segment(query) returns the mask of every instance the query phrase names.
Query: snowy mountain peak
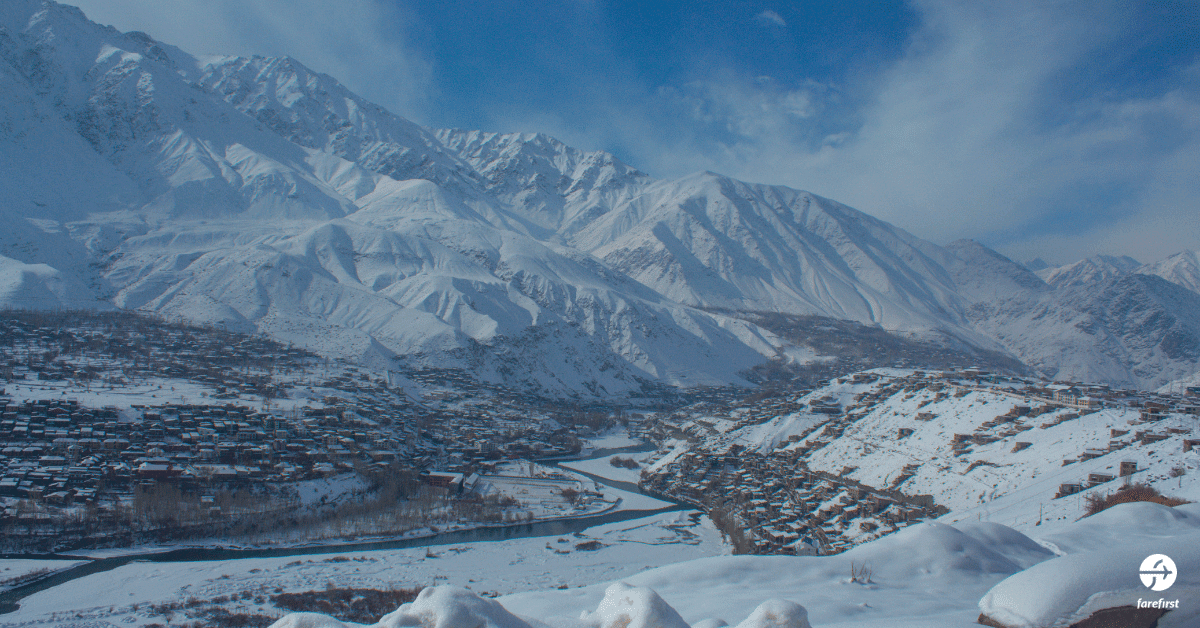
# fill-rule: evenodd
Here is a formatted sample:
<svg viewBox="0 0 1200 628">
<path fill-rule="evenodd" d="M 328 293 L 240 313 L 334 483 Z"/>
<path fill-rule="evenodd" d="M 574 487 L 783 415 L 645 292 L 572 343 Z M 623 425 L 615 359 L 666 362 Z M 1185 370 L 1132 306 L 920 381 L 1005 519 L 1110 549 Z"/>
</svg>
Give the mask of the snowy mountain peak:
<svg viewBox="0 0 1200 628">
<path fill-rule="evenodd" d="M 1058 288 L 1083 285 L 1099 281 L 1103 281 L 1132 271 L 1141 265 L 1137 260 L 1127 256 L 1115 256 L 1099 255 L 1060 267 L 1046 268 L 1036 272 L 1046 283 Z"/>
<path fill-rule="evenodd" d="M 238 110 L 252 117 L 269 130 L 301 146 L 330 154 L 354 163 L 372 172 L 398 180 L 423 178 L 464 194 L 481 187 L 472 168 L 445 150 L 429 131 L 355 95 L 331 77 L 312 71 L 294 59 L 261 57 L 217 57 L 208 59 L 200 69 L 199 86 L 219 96 Z"/>
<path fill-rule="evenodd" d="M 626 197 L 630 188 L 636 188 L 650 182 L 647 176 L 603 151 L 581 151 L 567 146 L 555 139 L 540 133 L 519 133 L 505 134 L 442 128 L 435 134 L 443 145 L 470 164 L 483 178 L 488 193 L 501 200 L 549 234 L 574 231 L 609 210 L 617 200 Z"/>
<path fill-rule="evenodd" d="M 1200 293 L 1200 255 L 1194 251 L 1183 251 L 1168 257 L 1164 260 L 1139 267 L 1133 271 L 1141 274 L 1154 275 L 1193 291 Z"/>
</svg>

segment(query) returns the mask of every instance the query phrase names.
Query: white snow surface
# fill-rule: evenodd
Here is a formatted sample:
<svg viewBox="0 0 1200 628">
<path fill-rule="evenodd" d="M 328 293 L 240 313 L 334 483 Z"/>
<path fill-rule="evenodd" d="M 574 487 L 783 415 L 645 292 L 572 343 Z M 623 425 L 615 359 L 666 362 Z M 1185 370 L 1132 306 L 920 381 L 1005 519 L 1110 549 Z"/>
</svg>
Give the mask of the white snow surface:
<svg viewBox="0 0 1200 628">
<path fill-rule="evenodd" d="M 529 624 L 511 614 L 495 601 L 480 597 L 464 589 L 446 586 L 426 587 L 413 602 L 404 604 L 395 611 L 383 617 L 374 626 L 378 628 L 399 628 L 413 626 L 424 628 L 530 628 Z M 349 624 L 315 613 L 293 613 L 272 624 L 272 628 L 344 628 L 358 624 Z"/>
<path fill-rule="evenodd" d="M 635 587 L 619 582 L 608 586 L 595 612 L 591 613 L 583 612 L 580 616 L 580 620 L 600 628 L 688 628 L 688 625 L 674 608 L 669 605 L 653 590 L 645 587 Z"/>
<path fill-rule="evenodd" d="M 1196 292 L 1200 292 L 1200 255 L 1195 251 L 1186 250 L 1170 256 L 1161 261 L 1145 265 L 1139 268 L 1135 272 L 1155 275 Z"/>
<path fill-rule="evenodd" d="M 833 626 L 843 627 L 892 626 L 964 628 L 973 624 L 981 610 L 1016 627 L 1065 626 L 1100 610 L 1151 598 L 1136 576 L 1142 558 L 1152 553 L 1165 553 L 1175 558 L 1181 577 L 1164 596 L 1181 599 L 1181 608 L 1163 617 L 1162 626 L 1191 626 L 1200 610 L 1196 588 L 1200 557 L 1196 506 L 1171 508 L 1150 504 L 1123 504 L 1078 523 L 1058 535 L 1123 537 L 1123 543 L 1103 550 L 1072 551 L 1059 557 L 1031 538 L 1003 525 L 989 523 L 949 525 L 925 522 L 833 557 L 721 556 L 669 565 L 610 582 L 566 590 L 532 591 L 497 598 L 502 607 L 533 626 L 581 628 L 721 626 L 740 618 L 742 628 Z M 487 612 L 464 592 L 437 592 L 440 600 L 462 600 L 465 611 L 431 610 L 427 617 L 445 617 L 454 612 L 478 612 L 481 624 L 500 614 L 489 604 Z M 869 581 L 850 581 L 850 564 L 870 569 Z M 1165 517 L 1181 522 L 1173 528 L 1154 525 Z"/>
<path fill-rule="evenodd" d="M 735 628 L 811 628 L 807 620 L 807 611 L 800 605 L 788 600 L 773 598 L 762 603 L 744 620 Z"/>
<path fill-rule="evenodd" d="M 647 454 L 612 454 L 603 457 L 584 460 L 573 460 L 560 462 L 560 465 L 567 468 L 586 472 L 603 478 L 636 484 L 640 480 L 641 470 L 615 466 L 610 462 L 613 458 L 632 459 L 642 467 Z"/>
<path fill-rule="evenodd" d="M 1139 600 L 1180 600 L 1180 607 L 1166 614 L 1157 624 L 1165 628 L 1195 626 L 1200 616 L 1200 535 L 1200 507 L 1191 504 L 1171 509 L 1152 504 L 1140 503 L 1117 506 L 1076 524 L 1073 533 L 1093 548 L 1045 561 L 1000 582 L 980 600 L 979 607 L 984 614 L 1013 628 L 1035 628 L 1045 626 L 1067 626 L 1086 618 L 1097 610 L 1125 606 L 1136 606 Z M 1170 588 L 1161 592 L 1151 591 L 1139 581 L 1138 572 L 1143 559 L 1154 554 L 1165 554 L 1174 561 L 1179 576 Z"/>
</svg>

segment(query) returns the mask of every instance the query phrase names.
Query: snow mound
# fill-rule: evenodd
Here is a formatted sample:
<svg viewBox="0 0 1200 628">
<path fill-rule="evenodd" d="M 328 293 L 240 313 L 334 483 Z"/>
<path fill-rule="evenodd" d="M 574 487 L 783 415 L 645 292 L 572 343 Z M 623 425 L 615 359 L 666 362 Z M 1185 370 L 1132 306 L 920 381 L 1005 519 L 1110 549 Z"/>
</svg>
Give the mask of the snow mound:
<svg viewBox="0 0 1200 628">
<path fill-rule="evenodd" d="M 779 599 L 769 599 L 757 607 L 745 620 L 738 624 L 737 628 L 811 628 L 807 618 L 807 611 L 803 606 L 791 601 Z"/>
<path fill-rule="evenodd" d="M 1019 571 L 1022 563 L 1036 562 L 1037 558 L 1031 557 L 1033 542 L 1018 532 L 1000 526 L 988 527 L 977 525 L 961 529 L 935 521 L 926 521 L 885 537 L 876 542 L 860 545 L 842 554 L 843 558 L 876 565 L 875 576 L 896 581 L 903 581 L 931 574 L 946 575 L 957 572 L 960 577 L 970 577 L 981 574 L 1010 574 Z M 1047 558 L 1051 555 L 1047 551 L 1042 558 Z"/>
<path fill-rule="evenodd" d="M 509 612 L 501 605 L 493 600 L 482 598 L 468 590 L 450 586 L 438 586 L 423 589 L 415 601 L 401 605 L 396 611 L 384 616 L 372 628 L 397 628 L 408 627 L 431 628 L 530 628 L 529 624 Z M 275 622 L 270 628 L 354 628 L 361 625 L 342 622 L 323 614 L 302 612 L 289 614 Z"/>
<path fill-rule="evenodd" d="M 991 522 L 982 522 L 978 523 L 963 523 L 955 526 L 958 530 L 1023 569 L 1054 557 L 1054 553 L 1036 541 L 1009 527 Z"/>
<path fill-rule="evenodd" d="M 377 625 L 380 628 L 397 628 L 413 626 L 423 628 L 530 628 L 529 624 L 512 614 L 496 601 L 482 598 L 467 590 L 449 586 L 424 588 L 414 601 L 403 605 L 395 611 L 383 617 Z"/>
<path fill-rule="evenodd" d="M 664 601 L 654 590 L 644 587 L 636 587 L 618 581 L 607 588 L 603 599 L 594 613 L 583 612 L 580 619 L 599 628 L 690 628 L 678 612 Z"/>
<path fill-rule="evenodd" d="M 289 614 L 278 620 L 269 627 L 271 628 L 349 628 L 346 624 L 326 615 L 316 613 L 301 612 Z"/>
<path fill-rule="evenodd" d="M 1097 611 L 1121 607 L 1137 607 L 1139 601 L 1180 600 L 1179 608 L 1170 611 L 1158 621 L 1159 628 L 1195 626 L 1200 617 L 1200 607 L 1187 601 L 1200 599 L 1200 532 L 1167 538 L 1111 545 L 1106 549 L 1077 553 L 1048 560 L 1015 574 L 995 585 L 979 602 L 980 611 L 989 618 L 1009 628 L 1037 628 L 1047 626 L 1068 626 L 1087 618 Z M 1174 560 L 1178 574 L 1175 584 L 1165 591 L 1156 592 L 1144 587 L 1139 578 L 1140 565 L 1145 558 L 1154 554 L 1165 554 Z"/>
<path fill-rule="evenodd" d="M 1069 554 L 1090 551 L 1101 551 L 1107 548 L 1119 546 L 1134 540 L 1151 542 L 1160 539 L 1196 533 L 1200 533 L 1200 504 L 1188 504 L 1172 507 L 1146 502 L 1134 502 L 1115 506 L 1099 513 L 1085 518 L 1039 538 L 1042 544 L 1052 548 L 1059 554 Z"/>
</svg>

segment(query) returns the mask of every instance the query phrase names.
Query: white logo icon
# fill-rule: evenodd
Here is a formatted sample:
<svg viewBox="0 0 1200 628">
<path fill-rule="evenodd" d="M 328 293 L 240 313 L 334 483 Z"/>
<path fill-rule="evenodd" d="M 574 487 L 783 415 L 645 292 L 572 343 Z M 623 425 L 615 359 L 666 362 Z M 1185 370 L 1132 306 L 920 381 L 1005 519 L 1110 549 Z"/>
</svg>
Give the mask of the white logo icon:
<svg viewBox="0 0 1200 628">
<path fill-rule="evenodd" d="M 1170 588 L 1176 580 L 1177 575 L 1175 563 L 1168 556 L 1160 554 L 1154 554 L 1146 558 L 1141 564 L 1139 575 L 1142 582 L 1146 587 L 1154 591 L 1164 591 Z"/>
</svg>

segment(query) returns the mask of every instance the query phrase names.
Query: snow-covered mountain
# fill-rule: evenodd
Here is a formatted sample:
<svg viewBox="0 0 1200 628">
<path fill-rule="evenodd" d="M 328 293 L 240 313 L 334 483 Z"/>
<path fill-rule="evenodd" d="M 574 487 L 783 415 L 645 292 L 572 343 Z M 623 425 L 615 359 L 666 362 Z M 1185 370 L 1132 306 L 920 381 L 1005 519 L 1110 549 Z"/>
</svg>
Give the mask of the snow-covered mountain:
<svg viewBox="0 0 1200 628">
<path fill-rule="evenodd" d="M 1140 269 L 1129 258 L 1097 258 L 1035 273 L 1059 284 L 1044 283 L 1031 271 L 973 242 L 957 242 L 946 247 L 964 261 L 963 266 L 950 265 L 963 292 L 974 301 L 967 314 L 979 330 L 991 336 L 1028 365 L 1054 379 L 1111 383 L 1134 387 L 1155 388 L 1200 369 L 1200 295 L 1154 275 L 1141 274 L 1117 268 Z M 982 276 L 979 269 L 991 269 Z"/>
<path fill-rule="evenodd" d="M 1200 293 L 1200 255 L 1194 251 L 1183 251 L 1168 257 L 1164 260 L 1139 267 L 1134 271 L 1141 274 L 1154 275 L 1193 291 Z"/>
<path fill-rule="evenodd" d="M 1101 255 L 1058 267 L 1045 266 L 1034 272 L 1049 284 L 1056 287 L 1091 286 L 1099 285 L 1109 279 L 1131 274 L 1154 275 L 1194 292 L 1200 292 L 1200 256 L 1197 252 L 1185 250 L 1174 254 L 1158 262 L 1142 264 L 1127 256 L 1118 257 Z"/>
<path fill-rule="evenodd" d="M 964 350 L 1009 351 L 1025 360 L 1029 354 L 1014 328 L 1051 287 L 992 251 L 940 247 L 834 201 L 779 186 L 749 184 L 711 173 L 658 181 L 606 153 L 579 151 L 544 135 L 425 129 L 357 96 L 333 79 L 288 58 L 197 57 L 139 33 L 124 33 L 94 24 L 75 8 L 41 0 L 10 0 L 0 8 L 0 178 L 4 305 L 22 307 L 122 307 L 271 334 L 320 351 L 389 366 L 399 358 L 411 364 L 467 367 L 483 378 L 555 394 L 603 395 L 639 390 L 649 383 L 681 385 L 738 383 L 743 370 L 788 353 L 789 342 L 749 321 L 748 313 L 773 312 L 847 319 Z M 1123 363 L 1138 356 L 1088 345 L 1084 337 L 1073 350 L 1087 360 L 1097 350 Z M 985 315 L 998 309 L 1011 314 L 998 323 Z"/>
<path fill-rule="evenodd" d="M 1137 260 L 1127 256 L 1115 256 L 1099 255 L 1063 266 L 1045 268 L 1036 272 L 1045 282 L 1055 287 L 1067 287 L 1088 285 L 1096 283 L 1131 272 L 1141 265 Z"/>
</svg>

